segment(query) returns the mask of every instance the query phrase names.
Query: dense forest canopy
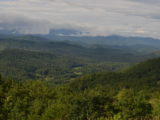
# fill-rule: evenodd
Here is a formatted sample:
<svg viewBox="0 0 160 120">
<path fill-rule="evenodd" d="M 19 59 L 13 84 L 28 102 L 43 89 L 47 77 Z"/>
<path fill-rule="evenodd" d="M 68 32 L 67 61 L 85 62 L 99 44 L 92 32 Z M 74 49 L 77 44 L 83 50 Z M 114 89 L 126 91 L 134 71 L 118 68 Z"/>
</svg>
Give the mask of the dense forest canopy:
<svg viewBox="0 0 160 120">
<path fill-rule="evenodd" d="M 160 112 L 160 97 L 159 99 L 160 91 L 159 86 L 160 74 L 159 76 L 160 68 L 160 59 L 153 59 L 141 63 L 134 66 L 129 69 L 119 72 L 114 72 L 100 73 L 88 75 L 78 78 L 67 83 L 63 85 L 53 86 L 50 85 L 46 82 L 41 80 L 35 81 L 18 82 L 14 80 L 1 76 L 0 81 L 0 100 L 1 104 L 0 111 L 0 119 L 17 120 L 82 120 L 105 120 L 111 119 L 115 120 L 138 119 L 158 119 Z"/>
</svg>

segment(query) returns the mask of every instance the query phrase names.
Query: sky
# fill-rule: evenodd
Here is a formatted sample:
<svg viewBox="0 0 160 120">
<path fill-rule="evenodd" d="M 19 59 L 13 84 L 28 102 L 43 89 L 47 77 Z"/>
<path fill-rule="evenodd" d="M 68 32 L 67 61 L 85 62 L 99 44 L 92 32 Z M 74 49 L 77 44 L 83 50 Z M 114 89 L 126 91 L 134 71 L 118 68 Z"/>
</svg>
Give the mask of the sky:
<svg viewBox="0 0 160 120">
<path fill-rule="evenodd" d="M 160 0 L 0 0 L 0 30 L 9 29 L 15 29 L 22 33 L 27 34 L 47 34 L 50 29 L 73 29 L 78 30 L 83 32 L 83 35 L 100 36 L 106 36 L 116 34 L 116 35 L 133 36 L 140 36 L 149 37 L 160 38 Z"/>
</svg>

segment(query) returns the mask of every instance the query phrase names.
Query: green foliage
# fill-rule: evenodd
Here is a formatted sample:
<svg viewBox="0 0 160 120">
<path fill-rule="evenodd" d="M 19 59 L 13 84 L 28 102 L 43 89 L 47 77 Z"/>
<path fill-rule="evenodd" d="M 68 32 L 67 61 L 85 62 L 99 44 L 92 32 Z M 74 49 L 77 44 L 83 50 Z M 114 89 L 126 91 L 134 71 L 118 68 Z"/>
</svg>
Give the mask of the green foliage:
<svg viewBox="0 0 160 120">
<path fill-rule="evenodd" d="M 52 41 L 40 37 L 32 36 L 0 36 L 0 73 L 4 75 L 15 79 L 16 80 L 33 80 L 42 79 L 50 83 L 59 84 L 67 82 L 71 79 L 77 78 L 77 77 L 98 72 L 116 71 L 129 65 L 129 64 L 149 58 L 158 56 L 157 55 L 138 52 L 127 47 L 117 46 L 103 46 L 99 45 L 87 46 L 82 46 L 74 43 L 70 43 L 66 41 L 60 42 Z"/>
<path fill-rule="evenodd" d="M 71 85 L 73 90 L 83 90 L 96 87 L 98 85 L 110 85 L 117 90 L 121 88 L 133 88 L 137 90 L 148 89 L 159 89 L 160 85 L 160 68 L 160 59 L 152 59 L 154 60 L 149 60 L 145 62 L 143 62 L 134 66 L 129 69 L 122 72 L 110 72 L 98 73 L 87 75 L 72 81 L 70 84 Z M 77 82 L 78 81 L 80 82 Z"/>
<path fill-rule="evenodd" d="M 118 108 L 120 112 L 117 114 L 121 116 L 122 117 L 120 118 L 125 120 L 129 118 L 136 118 L 140 117 L 138 118 L 144 117 L 151 114 L 152 110 L 152 108 L 151 104 L 149 104 L 145 97 L 141 92 L 141 94 L 137 93 L 136 93 L 131 89 L 124 89 L 120 91 L 119 92 L 117 96 L 117 103 L 116 103 Z"/>
<path fill-rule="evenodd" d="M 113 72 L 127 64 L 125 63 L 120 63 L 124 54 L 131 59 L 133 56 L 123 51 L 119 51 L 120 55 L 116 57 L 117 53 L 117 49 L 103 48 L 96 47 L 94 48 L 85 48 L 81 46 L 77 46 L 66 43 L 59 43 L 47 42 L 47 43 L 40 41 L 38 43 L 36 38 L 29 42 L 28 39 L 32 39 L 27 37 L 24 41 L 16 40 L 4 43 L 7 45 L 19 43 L 15 48 L 3 50 L 0 54 L 0 71 L 4 75 L 8 76 L 8 78 L 4 78 L 0 75 L 0 120 L 105 120 L 109 119 L 116 120 L 142 119 L 146 118 L 152 120 L 160 115 L 160 98 L 158 97 L 160 94 L 160 63 L 160 59 L 151 60 L 138 64 L 127 70 L 119 72 Z M 117 57 L 119 62 L 106 62 L 103 60 L 115 60 Z M 61 85 L 50 84 L 50 81 L 54 81 L 55 84 L 68 82 L 68 83 Z M 63 50 L 58 48 L 61 47 L 66 48 Z M 103 53 L 100 55 L 95 55 L 95 54 Z M 110 59 L 106 56 L 112 56 Z M 10 77 L 16 79 L 14 80 L 9 78 Z M 2 44 L 5 41 L 1 40 Z M 106 53 L 105 50 L 109 50 Z M 69 54 L 69 56 L 64 54 Z M 104 72 L 109 71 L 111 72 Z"/>
<path fill-rule="evenodd" d="M 1 92 L 1 97 L 4 99 L 1 99 L 0 116 L 1 119 L 14 120 L 86 120 L 103 120 L 107 119 L 118 120 L 135 119 L 148 117 L 152 118 L 152 112 L 154 112 L 153 115 L 159 115 L 157 112 L 157 107 L 155 107 L 155 101 L 152 99 L 159 99 L 155 98 L 150 99 L 144 92 L 140 91 L 136 91 L 133 89 L 127 89 L 115 90 L 110 86 L 105 86 L 105 85 L 94 87 L 96 88 L 90 88 L 86 90 L 82 90 L 72 91 L 72 88 L 70 86 L 66 85 L 54 87 L 50 86 L 45 82 L 41 81 L 36 81 L 18 82 L 11 80 L 2 78 L 2 83 L 0 84 Z"/>
<path fill-rule="evenodd" d="M 58 55 L 55 53 L 42 52 L 34 51 L 29 51 L 17 49 L 6 49 L 8 50 L 3 50 L 0 54 L 0 71 L 4 76 L 8 76 L 17 80 L 23 81 L 28 80 L 33 80 L 42 79 L 46 81 L 51 83 L 58 84 L 68 82 L 68 80 L 81 76 L 88 73 L 94 73 L 100 71 L 115 71 L 128 65 L 127 63 L 102 62 L 100 64 L 98 61 L 85 59 L 83 58 L 71 57 L 62 55 Z"/>
</svg>

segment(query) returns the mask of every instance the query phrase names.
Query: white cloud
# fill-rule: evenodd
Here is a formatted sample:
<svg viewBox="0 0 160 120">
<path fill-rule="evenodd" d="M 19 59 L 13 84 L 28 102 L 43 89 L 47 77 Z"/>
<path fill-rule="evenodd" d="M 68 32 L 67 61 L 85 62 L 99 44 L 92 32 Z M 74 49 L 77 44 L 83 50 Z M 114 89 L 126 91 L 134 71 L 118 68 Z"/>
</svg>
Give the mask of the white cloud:
<svg viewBox="0 0 160 120">
<path fill-rule="evenodd" d="M 27 33 L 31 32 L 34 33 L 46 33 L 51 28 L 72 28 L 79 29 L 83 31 L 88 31 L 92 35 L 104 35 L 117 34 L 130 36 L 134 35 L 145 36 L 156 37 L 160 38 L 160 12 L 159 14 L 160 8 L 160 4 L 159 0 L 4 0 L 0 0 L 0 21 L 7 24 L 9 21 L 7 28 L 15 27 L 17 26 Z M 7 27 L 4 24 L 3 27 Z"/>
</svg>

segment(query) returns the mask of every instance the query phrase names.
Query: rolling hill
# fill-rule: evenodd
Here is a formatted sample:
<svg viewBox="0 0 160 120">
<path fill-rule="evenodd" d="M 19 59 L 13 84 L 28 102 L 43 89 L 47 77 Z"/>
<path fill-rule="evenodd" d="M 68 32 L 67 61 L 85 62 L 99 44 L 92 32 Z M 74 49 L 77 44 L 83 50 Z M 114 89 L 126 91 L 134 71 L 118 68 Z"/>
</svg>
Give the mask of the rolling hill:
<svg viewBox="0 0 160 120">
<path fill-rule="evenodd" d="M 75 79 L 66 84 L 55 86 L 51 85 L 46 82 L 41 80 L 20 82 L 7 78 L 0 76 L 0 119 L 10 119 L 17 120 L 15 119 L 34 120 L 49 120 L 53 119 L 68 120 L 86 120 L 103 120 L 107 119 L 114 120 L 124 120 L 131 119 L 152 120 L 159 119 L 160 112 L 159 108 L 160 102 L 160 97 L 159 99 L 160 91 L 159 85 L 160 75 L 160 58 L 156 59 L 153 59 L 142 62 L 124 71 L 120 72 L 106 72 L 87 75 L 77 79 Z"/>
<path fill-rule="evenodd" d="M 57 54 L 64 55 L 80 57 L 91 59 L 101 60 L 103 61 L 122 62 L 133 62 L 143 60 L 147 58 L 158 56 L 157 49 L 156 52 L 152 52 L 148 53 L 140 51 L 139 51 L 137 47 L 136 50 L 131 49 L 133 48 L 127 47 L 122 47 L 108 45 L 104 46 L 98 45 L 89 46 L 85 47 L 74 43 L 69 43 L 66 41 L 60 42 L 48 40 L 41 37 L 29 36 L 10 36 L 6 37 L 2 36 L 1 38 L 0 36 L 0 48 L 1 50 L 6 49 L 21 49 L 33 51 L 43 51 Z"/>
<path fill-rule="evenodd" d="M 137 90 L 142 89 L 152 88 L 155 89 L 159 89 L 160 83 L 160 58 L 156 58 L 158 59 L 152 59 L 139 63 L 128 69 L 120 72 L 109 72 L 97 73 L 89 75 L 84 76 L 80 78 L 79 78 L 71 83 L 71 86 L 74 86 L 76 90 L 78 87 L 81 91 L 82 90 L 93 88 L 97 86 L 98 85 L 112 85 L 110 86 L 117 88 L 115 89 L 126 88 L 133 88 Z"/>
<path fill-rule="evenodd" d="M 96 45 L 92 46 L 82 46 L 78 44 L 72 43 L 68 43 L 67 41 L 63 42 L 52 41 L 41 37 L 31 36 L 4 36 L 6 35 L 0 37 L 0 71 L 3 75 L 19 80 L 30 80 L 43 79 L 47 81 L 52 82 L 57 84 L 65 82 L 69 80 L 86 74 L 107 71 L 116 71 L 120 69 L 128 66 L 137 62 L 142 61 L 149 58 L 158 57 L 159 53 L 152 52 L 150 53 L 145 53 L 125 47 L 107 46 Z"/>
</svg>

